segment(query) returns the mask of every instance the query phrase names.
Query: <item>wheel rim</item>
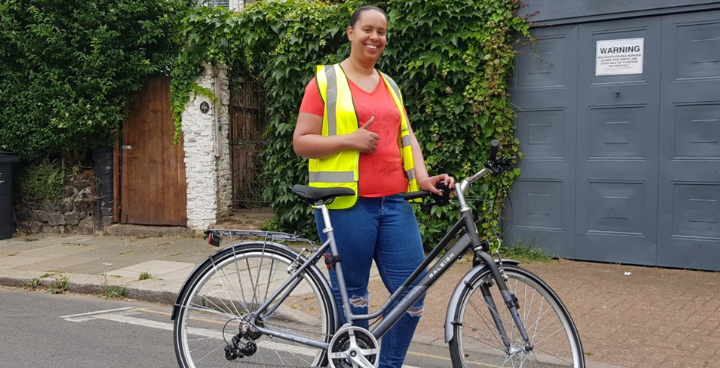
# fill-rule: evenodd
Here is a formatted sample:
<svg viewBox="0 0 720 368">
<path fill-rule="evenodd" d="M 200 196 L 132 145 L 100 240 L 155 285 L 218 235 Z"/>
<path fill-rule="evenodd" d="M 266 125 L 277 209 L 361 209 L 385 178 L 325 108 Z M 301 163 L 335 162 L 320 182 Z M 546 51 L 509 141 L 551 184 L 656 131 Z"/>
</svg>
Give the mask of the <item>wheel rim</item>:
<svg viewBox="0 0 720 368">
<path fill-rule="evenodd" d="M 289 278 L 287 269 L 291 262 L 287 256 L 259 251 L 227 255 L 208 269 L 190 290 L 176 324 L 176 346 L 179 350 L 179 357 L 186 367 L 202 368 L 207 367 L 231 367 L 250 364 L 274 366 L 319 366 L 324 358 L 324 350 L 286 341 L 277 337 L 264 336 L 252 330 L 252 325 L 245 322 L 251 314 Z M 295 333 L 311 338 L 327 341 L 330 327 L 327 297 L 312 275 L 305 273 L 299 284 L 283 303 L 262 320 L 263 327 Z M 228 361 L 225 356 L 225 348 L 241 330 L 246 331 L 239 340 L 241 345 L 250 342 L 256 344 L 255 354 Z"/>
<path fill-rule="evenodd" d="M 492 280 L 492 275 L 488 272 L 473 283 L 472 290 L 463 296 L 461 312 L 458 318 L 459 323 L 456 332 L 459 354 L 464 366 L 479 364 L 502 367 L 582 367 L 581 348 L 575 331 L 564 307 L 557 301 L 552 293 L 523 273 L 515 270 L 506 270 L 508 290 L 517 296 L 520 307 L 518 311 L 534 348 L 528 353 L 524 348 L 524 343 L 496 286 L 488 288 L 497 307 L 497 313 L 490 313 L 480 286 Z M 506 348 L 493 319 L 493 314 L 500 319 L 509 339 L 510 349 Z"/>
</svg>

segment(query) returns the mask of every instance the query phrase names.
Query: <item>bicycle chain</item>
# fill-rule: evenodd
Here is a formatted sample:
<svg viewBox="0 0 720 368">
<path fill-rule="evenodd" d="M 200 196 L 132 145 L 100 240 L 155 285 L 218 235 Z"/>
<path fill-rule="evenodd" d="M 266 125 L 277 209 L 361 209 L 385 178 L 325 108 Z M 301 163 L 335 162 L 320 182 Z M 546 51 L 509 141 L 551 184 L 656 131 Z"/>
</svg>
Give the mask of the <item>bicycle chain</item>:
<svg viewBox="0 0 720 368">
<path fill-rule="evenodd" d="M 329 363 L 327 367 L 314 366 L 301 366 L 279 365 L 267 363 L 258 363 L 246 361 L 242 361 L 242 364 L 244 364 L 256 366 L 273 367 L 296 368 L 325 368 L 329 367 Z M 283 327 L 284 330 L 287 330 L 299 332 L 306 332 L 306 331 L 289 327 Z M 321 334 L 322 337 L 332 337 L 332 334 Z M 379 322 L 379 320 L 376 320 L 373 325 Z M 245 358 L 238 358 L 238 362 L 239 361 Z M 259 345 L 258 350 L 262 349 Z M 256 341 L 258 340 L 253 340 Z M 326 352 L 327 354 L 327 349 Z"/>
</svg>

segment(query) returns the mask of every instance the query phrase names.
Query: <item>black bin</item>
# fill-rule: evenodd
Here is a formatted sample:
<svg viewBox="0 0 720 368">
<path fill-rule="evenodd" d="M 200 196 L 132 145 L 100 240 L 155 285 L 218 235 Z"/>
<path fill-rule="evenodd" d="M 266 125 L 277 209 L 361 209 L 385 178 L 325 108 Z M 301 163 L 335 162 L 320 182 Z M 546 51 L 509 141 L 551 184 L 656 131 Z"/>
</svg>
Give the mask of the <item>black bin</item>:
<svg viewBox="0 0 720 368">
<path fill-rule="evenodd" d="M 19 161 L 19 157 L 13 155 L 7 152 L 0 151 L 0 239 L 6 239 L 11 238 L 14 231 L 13 220 L 13 209 L 12 211 L 13 201 L 12 191 L 13 185 L 13 179 L 12 164 Z"/>
</svg>

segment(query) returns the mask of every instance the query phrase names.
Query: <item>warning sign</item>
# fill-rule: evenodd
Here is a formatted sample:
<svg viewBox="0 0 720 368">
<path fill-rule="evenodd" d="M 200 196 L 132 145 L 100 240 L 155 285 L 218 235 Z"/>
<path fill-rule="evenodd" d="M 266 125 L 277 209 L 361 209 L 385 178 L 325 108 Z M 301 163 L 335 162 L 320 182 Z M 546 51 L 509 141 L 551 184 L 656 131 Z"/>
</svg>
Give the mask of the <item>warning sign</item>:
<svg viewBox="0 0 720 368">
<path fill-rule="evenodd" d="M 596 42 L 596 76 L 609 75 L 642 74 L 643 70 L 644 38 L 634 38 L 632 39 L 602 40 Z"/>
</svg>

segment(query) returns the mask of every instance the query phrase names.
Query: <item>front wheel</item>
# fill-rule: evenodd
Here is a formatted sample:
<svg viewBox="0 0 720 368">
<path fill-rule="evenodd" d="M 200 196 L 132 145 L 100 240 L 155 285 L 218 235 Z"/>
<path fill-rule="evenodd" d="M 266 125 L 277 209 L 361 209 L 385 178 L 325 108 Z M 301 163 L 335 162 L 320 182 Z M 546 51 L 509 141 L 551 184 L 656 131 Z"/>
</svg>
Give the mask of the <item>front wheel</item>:
<svg viewBox="0 0 720 368">
<path fill-rule="evenodd" d="M 576 327 L 567 310 L 555 293 L 539 278 L 530 272 L 519 267 L 505 264 L 504 271 L 508 278 L 506 284 L 510 293 L 514 294 L 518 301 L 518 312 L 533 346 L 532 350 L 528 351 L 508 308 L 505 304 L 490 270 L 486 269 L 474 276 L 462 293 L 454 317 L 454 335 L 449 344 L 453 367 L 491 366 L 496 367 L 566 367 L 582 368 L 585 366 L 581 343 Z M 505 330 L 504 336 L 499 332 Z"/>
<path fill-rule="evenodd" d="M 231 246 L 211 256 L 209 260 L 202 264 L 188 280 L 178 301 L 174 330 L 175 351 L 180 368 L 238 367 L 243 366 L 274 367 L 292 366 L 315 367 L 324 365 L 327 361 L 325 349 L 301 344 L 289 340 L 262 334 L 257 330 L 258 326 L 287 335 L 291 334 L 328 343 L 335 329 L 335 308 L 329 286 L 318 269 L 314 265 L 306 268 L 263 310 L 258 309 L 275 294 L 289 279 L 296 266 L 297 253 L 289 248 L 275 244 L 252 243 Z"/>
</svg>

